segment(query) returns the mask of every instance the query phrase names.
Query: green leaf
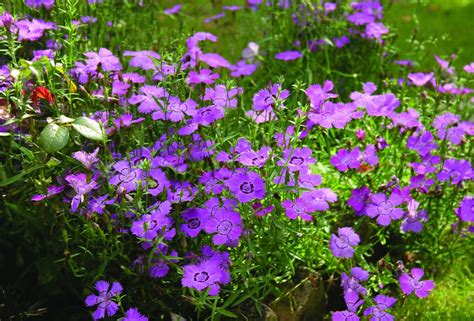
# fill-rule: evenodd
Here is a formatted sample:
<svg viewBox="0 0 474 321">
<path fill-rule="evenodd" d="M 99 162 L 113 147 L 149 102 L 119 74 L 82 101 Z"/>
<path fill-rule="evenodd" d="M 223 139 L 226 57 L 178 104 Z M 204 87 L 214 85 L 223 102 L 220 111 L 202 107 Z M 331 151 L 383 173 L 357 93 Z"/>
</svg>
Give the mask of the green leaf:
<svg viewBox="0 0 474 321">
<path fill-rule="evenodd" d="M 228 310 L 220 308 L 218 308 L 217 311 L 219 314 L 232 318 L 238 318 L 238 315 Z"/>
<path fill-rule="evenodd" d="M 46 126 L 40 134 L 39 143 L 44 150 L 49 153 L 55 152 L 63 148 L 67 144 L 69 137 L 69 131 L 67 128 L 58 126 L 57 124 L 51 123 Z"/>
<path fill-rule="evenodd" d="M 86 117 L 80 117 L 76 119 L 75 119 L 72 125 L 76 131 L 80 133 L 83 136 L 89 139 L 99 141 L 104 139 L 104 133 L 102 128 L 100 124 L 94 120 L 91 119 Z"/>
</svg>

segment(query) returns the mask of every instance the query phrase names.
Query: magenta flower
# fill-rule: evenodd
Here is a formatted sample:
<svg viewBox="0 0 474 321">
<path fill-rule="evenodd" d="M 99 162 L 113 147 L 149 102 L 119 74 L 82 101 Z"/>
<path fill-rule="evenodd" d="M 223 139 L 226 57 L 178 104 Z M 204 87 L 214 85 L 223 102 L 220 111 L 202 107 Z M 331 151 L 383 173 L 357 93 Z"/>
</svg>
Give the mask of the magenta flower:
<svg viewBox="0 0 474 321">
<path fill-rule="evenodd" d="M 461 160 L 455 159 L 447 159 L 444 164 L 443 168 L 437 175 L 438 180 L 442 182 L 447 181 L 451 181 L 451 185 L 456 185 L 461 184 L 464 180 L 470 180 L 474 178 L 474 173 L 471 166 L 470 162 L 466 160 L 462 159 Z"/>
<path fill-rule="evenodd" d="M 208 220 L 207 214 L 204 210 L 197 208 L 190 208 L 183 212 L 181 216 L 185 223 L 181 225 L 181 229 L 185 234 L 187 236 L 193 238 L 197 237 L 201 230 L 203 230 Z"/>
<path fill-rule="evenodd" d="M 225 269 L 212 258 L 210 259 L 204 260 L 196 264 L 189 264 L 184 266 L 183 271 L 183 277 L 181 282 L 184 287 L 193 288 L 201 292 L 206 289 L 209 289 L 208 294 L 212 296 L 218 295 L 220 288 L 220 284 L 227 284 L 230 280 L 229 272 Z"/>
<path fill-rule="evenodd" d="M 434 289 L 435 285 L 433 281 L 430 280 L 420 281 L 424 274 L 423 270 L 419 268 L 414 268 L 410 270 L 410 274 L 404 273 L 399 277 L 400 287 L 404 294 L 408 295 L 414 292 L 416 296 L 420 298 L 424 298 L 428 296 L 430 291 Z"/>
<path fill-rule="evenodd" d="M 92 314 L 93 320 L 98 320 L 106 317 L 104 316 L 106 315 L 110 317 L 116 314 L 118 307 L 117 303 L 113 301 L 113 298 L 121 294 L 123 290 L 122 285 L 118 282 L 113 282 L 112 286 L 106 281 L 99 281 L 95 284 L 95 288 L 98 292 L 98 295 L 94 295 L 92 294 L 86 297 L 85 302 L 86 306 L 91 307 L 97 305 L 97 310 Z"/>
<path fill-rule="evenodd" d="M 366 209 L 368 205 L 369 203 L 370 205 L 370 196 L 371 192 L 369 188 L 366 186 L 362 186 L 361 188 L 357 188 L 352 190 L 352 194 L 351 198 L 349 198 L 347 202 L 354 210 L 356 214 L 356 215 L 360 216 L 366 214 Z"/>
<path fill-rule="evenodd" d="M 90 182 L 87 182 L 87 178 L 86 174 L 82 173 L 72 174 L 66 176 L 65 179 L 74 190 L 75 194 L 71 201 L 71 211 L 76 212 L 80 203 L 84 202 L 84 196 L 94 189 L 98 188 L 97 182 L 92 178 Z"/>
<path fill-rule="evenodd" d="M 138 220 L 133 221 L 130 230 L 132 234 L 140 238 L 144 239 L 148 241 L 152 241 L 157 235 L 164 236 L 165 240 L 170 240 L 174 237 L 176 232 L 173 226 L 173 220 L 168 216 L 171 211 L 171 203 L 168 201 L 166 201 L 161 203 L 149 214 L 142 215 Z"/>
<path fill-rule="evenodd" d="M 46 22 L 42 20 L 36 19 L 31 20 L 33 21 L 26 20 L 20 20 L 15 23 L 15 25 L 18 31 L 18 41 L 35 41 L 40 39 L 43 35 L 46 30 L 52 30 L 57 28 L 53 22 Z"/>
<path fill-rule="evenodd" d="M 461 201 L 460 205 L 455 211 L 460 220 L 466 222 L 474 223 L 474 200 L 471 196 L 467 196 Z"/>
<path fill-rule="evenodd" d="M 357 246 L 360 242 L 360 238 L 358 234 L 354 232 L 352 228 L 348 227 L 338 228 L 338 235 L 332 234 L 331 237 L 329 246 L 332 252 L 335 257 L 345 258 L 349 258 L 353 256 L 354 252 L 353 246 Z"/>
<path fill-rule="evenodd" d="M 329 209 L 329 203 L 337 202 L 337 196 L 331 189 L 327 188 L 323 188 L 319 189 L 316 189 L 309 191 L 304 192 L 301 197 L 305 203 L 307 208 L 310 212 L 319 211 L 324 211 Z"/>
<path fill-rule="evenodd" d="M 344 292 L 344 299 L 346 303 L 347 310 L 334 312 L 332 316 L 332 321 L 359 321 L 360 319 L 357 314 L 357 310 L 359 306 L 363 304 L 364 300 L 359 299 L 359 296 L 357 292 L 349 291 Z"/>
<path fill-rule="evenodd" d="M 98 160 L 97 156 L 99 151 L 99 150 L 98 146 L 92 153 L 88 153 L 83 151 L 80 151 L 73 153 L 72 157 L 82 163 L 82 164 L 86 169 L 90 170 L 93 166 Z"/>
<path fill-rule="evenodd" d="M 187 79 L 187 83 L 190 84 L 198 84 L 202 83 L 207 84 L 213 84 L 215 80 L 219 78 L 221 76 L 220 75 L 216 73 L 212 73 L 212 70 L 208 69 L 203 69 L 198 72 L 194 71 L 189 72 L 189 76 Z"/>
<path fill-rule="evenodd" d="M 474 62 L 471 63 L 463 67 L 464 71 L 468 73 L 474 73 Z"/>
<path fill-rule="evenodd" d="M 278 109 L 284 107 L 283 103 L 289 96 L 289 90 L 282 90 L 281 85 L 279 84 L 275 84 L 267 88 L 262 89 L 255 94 L 253 98 L 253 109 L 257 111 L 262 111 L 270 109 Z"/>
<path fill-rule="evenodd" d="M 123 321 L 146 321 L 150 320 L 145 316 L 141 314 L 137 308 L 130 308 L 126 311 L 125 316 L 122 320 Z"/>
<path fill-rule="evenodd" d="M 421 232 L 423 228 L 423 223 L 427 218 L 427 214 L 426 210 L 422 210 L 418 211 L 419 203 L 412 198 L 407 205 L 408 210 L 402 222 L 401 226 L 401 230 L 405 232 L 411 231 L 415 233 Z"/>
<path fill-rule="evenodd" d="M 84 54 L 88 59 L 86 59 L 87 69 L 89 71 L 99 71 L 99 69 L 108 72 L 114 72 L 122 70 L 122 65 L 117 57 L 113 55 L 111 51 L 105 48 L 100 48 L 98 53 L 94 52 L 88 52 Z"/>
<path fill-rule="evenodd" d="M 313 216 L 307 212 L 311 212 L 307 209 L 305 202 L 301 199 L 299 199 L 299 198 L 294 201 L 288 200 L 284 200 L 281 205 L 285 210 L 286 215 L 289 219 L 294 220 L 298 217 L 306 221 L 311 221 L 313 218 Z"/>
<path fill-rule="evenodd" d="M 367 295 L 367 289 L 361 285 L 360 282 L 367 281 L 369 278 L 369 273 L 363 269 L 359 267 L 354 267 L 350 269 L 352 274 L 348 275 L 345 273 L 341 273 L 341 284 L 344 289 L 344 292 L 351 292 L 360 293 L 363 295 Z"/>
<path fill-rule="evenodd" d="M 153 51 L 124 51 L 123 56 L 129 56 L 134 57 L 130 60 L 129 64 L 131 67 L 135 67 L 140 68 L 146 71 L 147 70 L 154 70 L 156 67 L 155 61 L 153 59 L 157 60 L 161 60 L 161 56 L 157 53 Z"/>
<path fill-rule="evenodd" d="M 295 172 L 299 171 L 306 170 L 310 164 L 314 164 L 316 161 L 312 156 L 312 149 L 305 147 L 303 148 L 299 148 L 291 149 L 293 148 L 288 148 L 283 151 L 283 160 L 278 160 L 277 165 L 287 168 L 291 172 Z"/>
<path fill-rule="evenodd" d="M 144 186 L 145 182 L 144 181 L 145 176 L 142 170 L 131 166 L 128 161 L 123 160 L 114 164 L 113 168 L 117 173 L 108 180 L 110 184 L 118 186 L 123 189 L 128 193 L 136 190 L 139 185 Z"/>
<path fill-rule="evenodd" d="M 332 165 L 336 167 L 338 171 L 343 172 L 347 171 L 348 169 L 352 169 L 359 168 L 361 164 L 359 159 L 361 155 L 360 150 L 357 146 L 354 150 L 350 151 L 346 149 L 340 149 L 336 154 L 332 156 L 330 161 Z"/>
<path fill-rule="evenodd" d="M 394 319 L 392 315 L 385 311 L 390 308 L 394 305 L 397 300 L 395 298 L 383 295 L 378 295 L 373 299 L 377 305 L 367 308 L 364 312 L 364 316 L 371 316 L 370 321 L 393 321 Z"/>
<path fill-rule="evenodd" d="M 333 82 L 329 80 L 326 80 L 323 85 L 317 84 L 311 85 L 305 92 L 309 99 L 310 99 L 311 109 L 317 112 L 319 112 L 322 105 L 325 101 L 334 98 L 338 97 L 338 95 L 331 92 L 334 88 Z"/>
<path fill-rule="evenodd" d="M 237 160 L 243 165 L 246 166 L 254 166 L 260 168 L 264 166 L 269 157 L 270 151 L 271 151 L 270 147 L 264 146 L 258 151 L 249 150 L 241 153 L 240 154 Z"/>
<path fill-rule="evenodd" d="M 205 225 L 205 231 L 210 234 L 214 234 L 212 238 L 213 243 L 216 245 L 237 246 L 241 235 L 243 230 L 242 226 L 242 222 L 240 214 L 234 211 L 229 211 L 225 209 L 218 209 L 213 212 L 213 216 L 208 219 Z"/>
<path fill-rule="evenodd" d="M 404 211 L 400 208 L 396 207 L 403 203 L 403 198 L 399 193 L 393 192 L 388 199 L 384 193 L 378 193 L 370 196 L 371 204 L 367 206 L 366 210 L 367 216 L 373 218 L 377 217 L 377 224 L 384 226 L 388 226 L 392 220 L 397 220 L 403 217 Z"/>
<path fill-rule="evenodd" d="M 231 192 L 240 202 L 245 203 L 249 202 L 255 199 L 263 199 L 265 196 L 265 183 L 263 179 L 255 172 L 250 171 L 248 172 L 235 172 L 225 183 L 228 187 Z"/>
<path fill-rule="evenodd" d="M 179 13 L 183 6 L 182 4 L 178 4 L 170 8 L 168 8 L 164 10 L 164 14 L 169 15 L 173 15 Z"/>
<path fill-rule="evenodd" d="M 253 74 L 256 70 L 257 68 L 257 64 L 247 64 L 245 60 L 240 60 L 234 65 L 230 67 L 231 73 L 229 74 L 233 77 L 249 76 Z"/>
<path fill-rule="evenodd" d="M 416 133 L 409 137 L 407 143 L 407 148 L 412 150 L 416 150 L 419 154 L 420 156 L 424 156 L 430 153 L 431 151 L 432 150 L 437 148 L 438 146 L 434 140 L 434 138 L 431 132 L 427 131 L 422 134 L 421 135 Z"/>
<path fill-rule="evenodd" d="M 412 84 L 413 84 L 416 86 L 421 87 L 425 85 L 434 78 L 434 74 L 433 72 L 429 73 L 424 73 L 418 72 L 420 73 L 412 73 L 408 74 L 408 78 Z"/>
<path fill-rule="evenodd" d="M 50 198 L 55 195 L 60 193 L 64 190 L 64 186 L 60 186 L 50 185 L 52 186 L 48 186 L 46 194 L 40 194 L 34 195 L 31 197 L 31 201 L 41 201 L 47 198 L 49 199 Z"/>
<path fill-rule="evenodd" d="M 302 57 L 303 55 L 298 51 L 286 51 L 278 53 L 275 56 L 276 59 L 286 61 L 290 61 L 298 59 Z"/>
</svg>

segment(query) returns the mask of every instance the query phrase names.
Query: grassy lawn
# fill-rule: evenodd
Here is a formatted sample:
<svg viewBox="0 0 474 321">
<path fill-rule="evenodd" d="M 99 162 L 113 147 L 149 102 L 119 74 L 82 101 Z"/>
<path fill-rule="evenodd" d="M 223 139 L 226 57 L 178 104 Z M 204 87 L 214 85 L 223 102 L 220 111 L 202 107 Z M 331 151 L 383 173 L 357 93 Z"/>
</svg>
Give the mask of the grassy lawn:
<svg viewBox="0 0 474 321">
<path fill-rule="evenodd" d="M 436 63 L 432 55 L 437 54 L 445 58 L 454 53 L 458 55 L 455 65 L 459 67 L 474 61 L 474 46 L 473 42 L 474 38 L 473 34 L 474 30 L 474 0 L 468 0 L 392 0 L 386 6 L 386 21 L 396 29 L 399 35 L 396 43 L 399 48 L 406 49 L 416 45 L 418 62 L 423 67 L 427 68 Z M 410 42 L 415 34 L 415 39 L 421 41 L 429 41 L 424 45 Z M 414 57 L 402 57 L 405 58 L 416 58 Z"/>
</svg>

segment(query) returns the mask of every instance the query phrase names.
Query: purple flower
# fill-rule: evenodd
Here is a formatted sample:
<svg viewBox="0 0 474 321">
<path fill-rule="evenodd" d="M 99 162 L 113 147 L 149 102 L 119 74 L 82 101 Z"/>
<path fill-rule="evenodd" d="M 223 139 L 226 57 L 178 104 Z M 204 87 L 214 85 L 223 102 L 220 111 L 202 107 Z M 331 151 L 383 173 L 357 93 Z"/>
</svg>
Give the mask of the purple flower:
<svg viewBox="0 0 474 321">
<path fill-rule="evenodd" d="M 461 221 L 474 223 L 474 199 L 470 196 L 466 196 L 461 202 L 459 207 L 455 210 L 456 214 L 459 218 Z"/>
<path fill-rule="evenodd" d="M 242 221 L 239 213 L 233 211 L 229 211 L 225 209 L 217 209 L 205 224 L 205 228 L 206 232 L 210 234 L 214 234 L 212 240 L 215 245 L 237 246 L 241 235 L 243 230 L 242 225 Z"/>
<path fill-rule="evenodd" d="M 470 180 L 474 178 L 474 173 L 471 166 L 470 162 L 466 160 L 462 159 L 461 160 L 455 159 L 447 159 L 444 164 L 443 169 L 437 175 L 438 180 L 442 182 L 447 181 L 451 181 L 451 185 L 455 185 L 460 184 L 465 180 Z"/>
<path fill-rule="evenodd" d="M 55 0 L 26 0 L 25 3 L 27 6 L 36 9 L 40 9 L 38 8 L 43 7 L 47 10 L 50 10 L 54 5 Z"/>
<path fill-rule="evenodd" d="M 271 108 L 278 109 L 284 107 L 283 103 L 285 99 L 289 96 L 289 90 L 282 90 L 281 85 L 279 84 L 275 84 L 270 87 L 261 90 L 256 93 L 253 98 L 253 110 L 260 111 L 267 110 Z"/>
<path fill-rule="evenodd" d="M 216 73 L 212 74 L 212 70 L 208 69 L 203 69 L 199 71 L 199 73 L 195 71 L 190 71 L 187 81 L 188 84 L 198 84 L 202 83 L 207 84 L 213 84 L 215 80 L 219 78 L 221 76 L 220 75 Z"/>
<path fill-rule="evenodd" d="M 430 291 L 434 289 L 435 285 L 433 281 L 430 280 L 420 281 L 424 274 L 423 270 L 419 268 L 414 268 L 410 270 L 410 274 L 404 273 L 399 277 L 400 287 L 404 294 L 408 295 L 414 292 L 416 296 L 420 298 L 424 298 L 428 296 Z"/>
<path fill-rule="evenodd" d="M 145 85 L 139 89 L 140 94 L 136 95 L 132 95 L 129 100 L 129 103 L 134 105 L 139 103 L 138 111 L 141 113 L 148 114 L 154 111 L 159 111 L 160 107 L 157 103 L 157 99 L 158 101 L 162 98 L 170 96 L 164 88 L 147 85 Z"/>
<path fill-rule="evenodd" d="M 442 59 L 439 56 L 435 55 L 434 56 L 439 66 L 449 74 L 453 74 L 454 72 L 454 68 L 450 66 L 450 62 Z"/>
<path fill-rule="evenodd" d="M 474 62 L 471 63 L 463 67 L 464 71 L 468 73 L 474 73 Z"/>
<path fill-rule="evenodd" d="M 137 308 L 129 308 L 126 312 L 125 317 L 121 320 L 124 321 L 146 321 L 150 320 L 145 316 L 141 314 Z"/>
<path fill-rule="evenodd" d="M 278 53 L 275 56 L 276 59 L 286 61 L 290 61 L 298 59 L 302 57 L 303 55 L 298 51 L 286 51 Z"/>
<path fill-rule="evenodd" d="M 171 211 L 171 203 L 167 201 L 161 203 L 149 214 L 145 214 L 141 216 L 138 220 L 133 221 L 130 230 L 132 234 L 140 238 L 144 239 L 148 241 L 152 241 L 155 237 L 159 235 L 163 235 L 166 240 L 171 240 L 175 235 L 175 230 L 176 229 L 172 228 L 173 224 L 173 220 L 168 216 Z"/>
<path fill-rule="evenodd" d="M 197 208 L 190 208 L 183 212 L 181 216 L 185 223 L 181 225 L 181 230 L 184 232 L 186 236 L 193 238 L 197 237 L 201 230 L 203 230 L 208 220 L 208 218 L 205 211 L 201 209 Z"/>
<path fill-rule="evenodd" d="M 18 41 L 35 41 L 41 38 L 46 30 L 56 29 L 56 25 L 51 22 L 46 22 L 42 20 L 36 19 L 31 20 L 33 21 L 25 20 L 20 20 L 15 23 L 15 25 L 18 31 Z"/>
<path fill-rule="evenodd" d="M 423 86 L 433 79 L 434 79 L 434 74 L 433 72 L 429 73 L 423 73 L 419 72 L 421 73 L 412 73 L 408 74 L 408 78 L 411 82 L 413 84 L 416 86 L 421 87 Z"/>
<path fill-rule="evenodd" d="M 353 119 L 361 118 L 363 115 L 363 111 L 357 111 L 357 106 L 352 103 L 338 103 L 326 102 L 318 109 L 311 109 L 308 115 L 308 119 L 313 123 L 319 125 L 324 128 L 330 128 L 332 127 L 342 129 Z"/>
<path fill-rule="evenodd" d="M 310 100 L 310 106 L 312 110 L 319 112 L 323 102 L 329 99 L 338 97 L 338 95 L 331 93 L 334 87 L 333 81 L 326 80 L 323 85 L 317 84 L 311 85 L 305 92 Z"/>
<path fill-rule="evenodd" d="M 104 213 L 105 207 L 106 205 L 110 205 L 115 203 L 115 198 L 108 200 L 109 195 L 107 194 L 99 197 L 91 198 L 88 205 L 88 214 L 91 214 L 96 213 L 101 215 Z"/>
<path fill-rule="evenodd" d="M 153 51 L 124 51 L 123 56 L 129 56 L 134 57 L 130 60 L 129 64 L 131 67 L 135 67 L 140 68 L 144 70 L 153 70 L 156 68 L 154 59 L 156 60 L 160 60 L 161 56 L 157 53 Z"/>
<path fill-rule="evenodd" d="M 206 87 L 204 96 L 202 99 L 205 101 L 212 101 L 212 105 L 223 108 L 235 108 L 238 102 L 237 99 L 237 95 L 240 95 L 242 92 L 242 88 L 233 88 L 227 89 L 225 85 L 220 84 L 215 86 L 214 88 Z"/>
<path fill-rule="evenodd" d="M 109 184 L 116 185 L 125 190 L 127 193 L 135 191 L 139 185 L 144 186 L 144 174 L 142 170 L 138 168 L 132 167 L 131 166 L 128 161 L 123 160 L 118 162 L 113 165 L 113 169 L 118 173 L 109 179 Z"/>
<path fill-rule="evenodd" d="M 48 186 L 46 194 L 41 194 L 33 195 L 31 198 L 32 201 L 41 201 L 47 198 L 49 199 L 50 198 L 55 195 L 60 193 L 64 190 L 64 186 L 60 186 L 50 185 L 52 186 Z"/>
<path fill-rule="evenodd" d="M 416 150 L 419 154 L 420 156 L 424 156 L 430 153 L 432 151 L 431 150 L 435 149 L 439 146 L 433 141 L 434 139 L 433 135 L 428 131 L 427 131 L 420 135 L 416 133 L 409 137 L 407 143 L 407 148 L 412 150 Z"/>
<path fill-rule="evenodd" d="M 363 304 L 364 300 L 360 300 L 357 292 L 349 291 L 344 293 L 344 298 L 347 306 L 347 310 L 334 312 L 332 316 L 332 321 L 359 321 L 360 319 L 357 314 L 357 310 L 359 306 Z"/>
<path fill-rule="evenodd" d="M 346 149 L 340 149 L 336 154 L 332 156 L 330 161 L 332 165 L 336 167 L 340 172 L 345 172 L 350 168 L 352 169 L 359 168 L 361 164 L 359 160 L 360 156 L 360 150 L 357 146 L 354 150 L 350 151 Z"/>
<path fill-rule="evenodd" d="M 367 186 L 363 186 L 363 187 L 357 189 L 353 189 L 351 193 L 352 193 L 352 197 L 348 199 L 347 203 L 353 208 L 357 216 L 358 215 L 362 215 L 366 214 L 366 208 L 367 206 L 370 202 L 370 190 Z"/>
<path fill-rule="evenodd" d="M 283 151 L 283 160 L 278 160 L 277 165 L 287 168 L 290 172 L 294 172 L 301 171 L 307 169 L 310 164 L 314 164 L 316 161 L 312 156 L 312 149 L 305 147 L 303 148 L 299 148 L 291 149 L 293 148 L 288 148 Z"/>
<path fill-rule="evenodd" d="M 212 296 L 218 295 L 220 288 L 220 283 L 225 284 L 230 281 L 230 277 L 229 273 L 219 262 L 212 258 L 208 259 L 205 259 L 196 264 L 189 264 L 183 267 L 183 277 L 181 282 L 184 287 L 193 288 L 201 292 L 206 289 L 209 289 L 208 294 Z"/>
<path fill-rule="evenodd" d="M 239 60 L 236 65 L 230 66 L 230 69 L 233 71 L 229 74 L 233 77 L 249 76 L 253 74 L 256 70 L 258 65 L 254 64 L 247 64 L 245 60 Z"/>
<path fill-rule="evenodd" d="M 224 17 L 225 17 L 225 12 L 220 12 L 222 13 L 219 13 L 210 17 L 204 19 L 203 22 L 206 24 L 216 20 L 218 20 Z"/>
<path fill-rule="evenodd" d="M 306 204 L 302 199 L 299 198 L 294 201 L 288 200 L 284 200 L 281 205 L 285 210 L 286 215 L 289 219 L 294 220 L 299 216 L 302 219 L 306 221 L 311 221 L 314 217 L 307 212 L 312 212 L 307 209 Z"/>
<path fill-rule="evenodd" d="M 353 246 L 360 244 L 360 239 L 359 235 L 355 233 L 353 229 L 349 227 L 338 228 L 338 235 L 332 234 L 331 237 L 329 246 L 332 252 L 335 257 L 346 258 L 350 258 L 353 256 L 354 252 Z"/>
<path fill-rule="evenodd" d="M 367 206 L 366 210 L 367 216 L 373 218 L 377 217 L 377 222 L 379 225 L 386 226 L 390 224 L 392 220 L 397 220 L 403 217 L 404 211 L 400 208 L 396 207 L 403 203 L 403 198 L 399 193 L 393 192 L 388 199 L 384 193 L 378 193 L 370 196 L 371 204 Z"/>
<path fill-rule="evenodd" d="M 396 300 L 395 298 L 383 295 L 377 295 L 374 300 L 377 305 L 367 308 L 364 312 L 364 316 L 371 316 L 370 321 L 392 321 L 394 320 L 393 316 L 385 311 L 390 308 L 395 304 Z"/>
<path fill-rule="evenodd" d="M 263 199 L 265 196 L 265 183 L 263 179 L 255 172 L 250 171 L 248 172 L 235 172 L 225 183 L 228 187 L 231 192 L 240 202 L 245 203 L 249 202 L 255 199 Z"/>
<path fill-rule="evenodd" d="M 99 151 L 99 150 L 98 146 L 92 153 L 88 153 L 83 151 L 80 151 L 73 153 L 72 157 L 82 163 L 82 164 L 86 169 L 90 170 L 93 166 L 98 160 L 97 156 Z"/>
<path fill-rule="evenodd" d="M 95 72 L 101 70 L 108 72 L 114 72 L 122 70 L 122 65 L 117 57 L 113 55 L 111 51 L 105 48 L 100 48 L 98 53 L 94 52 L 88 52 L 84 54 L 88 59 L 86 59 L 87 69 L 89 71 L 93 71 Z"/>
<path fill-rule="evenodd" d="M 367 24 L 364 35 L 365 36 L 370 39 L 380 39 L 381 37 L 389 32 L 389 29 L 385 27 L 386 26 L 382 23 L 374 23 L 376 22 Z"/>
<path fill-rule="evenodd" d="M 44 57 L 48 58 L 49 59 L 53 59 L 54 57 L 54 51 L 50 49 L 45 49 L 47 50 L 37 50 L 33 51 L 33 57 L 32 61 L 36 61 L 41 59 Z"/>
<path fill-rule="evenodd" d="M 76 194 L 71 201 L 71 211 L 76 212 L 80 203 L 84 202 L 84 195 L 88 194 L 92 190 L 97 188 L 97 183 L 93 178 L 88 184 L 86 174 L 79 173 L 77 174 L 71 174 L 66 176 L 65 179 L 74 190 Z"/>
<path fill-rule="evenodd" d="M 116 314 L 118 310 L 118 305 L 113 300 L 113 298 L 121 294 L 123 289 L 119 282 L 113 282 L 111 287 L 108 281 L 103 281 L 99 281 L 94 285 L 99 295 L 94 295 L 92 294 L 86 297 L 85 302 L 86 306 L 91 307 L 96 305 L 98 306 L 96 310 L 92 315 L 94 320 L 98 320 L 104 318 L 106 314 L 110 317 Z"/>
<path fill-rule="evenodd" d="M 216 68 L 230 68 L 231 64 L 224 58 L 218 54 L 216 53 L 204 53 L 200 55 L 199 56 L 199 60 L 207 64 L 211 67 Z"/>
<path fill-rule="evenodd" d="M 378 157 L 376 153 L 376 149 L 374 145 L 370 144 L 366 146 L 366 148 L 361 156 L 363 162 L 364 162 L 370 165 L 374 166 L 378 164 Z"/>
<path fill-rule="evenodd" d="M 401 226 L 401 230 L 405 232 L 411 231 L 415 233 L 421 232 L 423 228 L 423 221 L 426 221 L 427 217 L 427 213 L 426 210 L 422 210 L 418 211 L 419 203 L 412 198 L 408 203 L 407 207 L 408 211 L 405 216 L 402 222 Z"/>
<path fill-rule="evenodd" d="M 309 191 L 304 192 L 301 197 L 305 203 L 306 207 L 309 212 L 320 211 L 324 211 L 330 208 L 328 203 L 332 203 L 337 201 L 337 196 L 331 189 L 327 188 L 322 188 L 320 189 L 316 189 Z"/>
<path fill-rule="evenodd" d="M 178 97 L 170 96 L 167 102 L 160 103 L 160 109 L 153 112 L 152 117 L 153 120 L 168 120 L 172 122 L 179 122 L 183 120 L 187 116 L 195 116 L 196 112 L 197 103 L 193 100 L 189 99 L 184 102 L 182 102 Z"/>
<path fill-rule="evenodd" d="M 164 10 L 164 14 L 169 15 L 177 14 L 182 9 L 183 5 L 182 4 L 178 4 L 170 8 Z"/>
<path fill-rule="evenodd" d="M 259 167 L 259 168 L 263 167 L 268 159 L 271 149 L 270 147 L 265 146 L 260 149 L 260 150 L 256 152 L 252 150 L 245 151 L 241 153 L 240 154 L 237 160 L 243 165 L 246 166 L 252 166 Z"/>
<path fill-rule="evenodd" d="M 360 282 L 367 281 L 369 277 L 369 273 L 363 269 L 359 267 L 354 267 L 350 269 L 352 274 L 348 275 L 345 273 L 341 273 L 341 284 L 344 289 L 344 292 L 351 292 L 360 293 L 363 295 L 367 295 L 367 289 L 361 285 L 360 286 Z"/>
</svg>

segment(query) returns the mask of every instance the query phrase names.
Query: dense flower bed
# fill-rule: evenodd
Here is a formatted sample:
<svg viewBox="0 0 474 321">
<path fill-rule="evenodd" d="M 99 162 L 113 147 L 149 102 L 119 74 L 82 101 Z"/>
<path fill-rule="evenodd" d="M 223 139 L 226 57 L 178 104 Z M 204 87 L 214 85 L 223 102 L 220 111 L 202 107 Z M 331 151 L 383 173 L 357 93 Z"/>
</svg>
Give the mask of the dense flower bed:
<svg viewBox="0 0 474 321">
<path fill-rule="evenodd" d="M 329 290 L 335 277 L 340 284 L 325 310 L 333 320 L 393 320 L 389 309 L 409 296 L 425 297 L 437 289 L 430 276 L 459 251 L 471 251 L 474 222 L 472 191 L 472 100 L 473 64 L 456 71 L 451 60 L 437 57 L 434 71 L 419 71 L 410 60 L 400 60 L 390 44 L 390 31 L 383 23 L 383 8 L 378 1 L 341 2 L 249 1 L 244 5 L 221 6 L 222 12 L 202 20 L 205 25 L 233 16 L 231 22 L 237 24 L 241 16 L 261 17 L 263 27 L 270 23 L 275 27 L 261 32 L 268 38 L 250 41 L 234 64 L 219 51 L 220 41 L 212 32 L 184 32 L 158 50 L 121 46 L 105 48 L 113 41 L 115 24 L 106 18 L 117 14 L 114 4 L 98 1 L 57 3 L 47 0 L 10 4 L 0 17 L 0 40 L 5 64 L 0 68 L 2 169 L 3 225 L 7 234 L 34 245 L 28 260 L 36 266 L 39 288 L 70 287 L 69 295 L 81 298 L 95 320 L 110 317 L 126 320 L 158 320 L 173 313 L 190 319 L 246 317 L 240 306 L 249 301 L 258 307 L 286 294 L 284 289 L 298 278 L 316 278 Z M 160 8 L 160 16 L 185 21 L 186 4 Z M 136 10 L 147 5 L 140 1 L 127 10 Z M 79 15 L 93 11 L 98 17 Z"/>
</svg>

